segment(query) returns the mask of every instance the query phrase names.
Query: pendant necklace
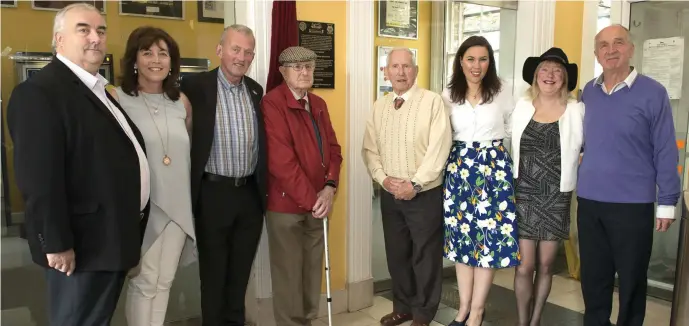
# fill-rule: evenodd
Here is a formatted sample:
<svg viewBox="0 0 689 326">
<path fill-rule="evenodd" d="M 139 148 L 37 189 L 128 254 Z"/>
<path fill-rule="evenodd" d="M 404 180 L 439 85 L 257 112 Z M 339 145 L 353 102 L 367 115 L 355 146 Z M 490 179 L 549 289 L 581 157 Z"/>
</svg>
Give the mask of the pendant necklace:
<svg viewBox="0 0 689 326">
<path fill-rule="evenodd" d="M 160 104 L 153 110 L 154 114 L 151 114 L 151 108 L 149 105 L 145 95 L 142 92 L 142 97 L 146 106 L 149 109 L 147 110 L 151 119 L 154 124 L 158 133 L 163 147 L 163 151 L 164 155 L 162 161 L 165 166 L 169 166 L 171 163 L 171 159 L 168 155 L 169 135 L 168 121 L 167 112 L 167 108 L 165 104 L 164 105 L 165 99 L 163 94 L 163 101 L 162 99 L 163 104 L 158 103 Z M 163 142 L 163 137 L 153 115 L 158 113 L 158 109 L 162 104 L 163 106 L 165 117 L 166 142 Z"/>
</svg>

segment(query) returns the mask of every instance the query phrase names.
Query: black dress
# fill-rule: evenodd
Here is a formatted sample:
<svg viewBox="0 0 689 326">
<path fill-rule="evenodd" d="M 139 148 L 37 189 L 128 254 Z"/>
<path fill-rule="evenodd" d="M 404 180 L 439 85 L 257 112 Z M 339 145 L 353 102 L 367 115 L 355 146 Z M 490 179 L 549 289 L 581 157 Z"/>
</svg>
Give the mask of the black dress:
<svg viewBox="0 0 689 326">
<path fill-rule="evenodd" d="M 570 220 L 570 209 L 572 192 L 560 192 L 561 168 L 561 156 L 559 126 L 558 122 L 548 123 L 541 123 L 531 120 L 523 132 L 520 143 L 519 171 L 515 186 L 515 193 L 519 234 L 520 238 L 535 240 L 546 240 L 550 241 L 565 240 L 569 238 Z"/>
</svg>

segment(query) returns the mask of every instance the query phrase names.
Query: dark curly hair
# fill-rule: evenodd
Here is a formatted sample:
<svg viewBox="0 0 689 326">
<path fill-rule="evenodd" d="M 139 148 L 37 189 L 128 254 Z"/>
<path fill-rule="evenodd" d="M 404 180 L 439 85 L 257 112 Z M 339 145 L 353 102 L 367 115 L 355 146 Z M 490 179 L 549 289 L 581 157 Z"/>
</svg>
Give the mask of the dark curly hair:
<svg viewBox="0 0 689 326">
<path fill-rule="evenodd" d="M 177 101 L 180 97 L 180 91 L 176 84 L 179 77 L 181 60 L 179 47 L 175 40 L 166 32 L 160 28 L 148 26 L 144 26 L 136 29 L 131 33 L 127 41 L 125 52 L 121 64 L 121 68 L 120 85 L 124 93 L 134 96 L 138 96 L 138 76 L 134 72 L 134 66 L 137 60 L 137 55 L 139 51 L 149 49 L 160 41 L 166 42 L 171 61 L 170 66 L 171 73 L 163 82 L 163 91 L 171 101 Z"/>
<path fill-rule="evenodd" d="M 483 36 L 471 36 L 464 41 L 459 48 L 456 54 L 453 65 L 453 73 L 450 81 L 448 85 L 451 101 L 454 103 L 464 104 L 468 89 L 468 84 L 461 66 L 461 62 L 467 50 L 472 47 L 477 46 L 485 47 L 488 50 L 489 62 L 488 70 L 481 82 L 481 95 L 483 103 L 491 103 L 493 99 L 500 91 L 502 87 L 501 81 L 497 74 L 496 64 L 495 63 L 494 52 L 489 42 Z"/>
</svg>

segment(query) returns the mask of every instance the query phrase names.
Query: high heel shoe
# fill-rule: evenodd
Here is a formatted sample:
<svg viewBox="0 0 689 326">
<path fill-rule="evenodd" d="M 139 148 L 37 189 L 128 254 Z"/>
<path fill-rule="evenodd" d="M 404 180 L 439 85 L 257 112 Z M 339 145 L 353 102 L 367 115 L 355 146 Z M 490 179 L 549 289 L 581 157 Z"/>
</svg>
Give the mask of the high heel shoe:
<svg viewBox="0 0 689 326">
<path fill-rule="evenodd" d="M 470 313 L 471 312 L 468 312 L 464 319 L 465 320 L 459 321 L 454 320 L 447 326 L 466 326 L 466 321 L 468 320 Z"/>
</svg>

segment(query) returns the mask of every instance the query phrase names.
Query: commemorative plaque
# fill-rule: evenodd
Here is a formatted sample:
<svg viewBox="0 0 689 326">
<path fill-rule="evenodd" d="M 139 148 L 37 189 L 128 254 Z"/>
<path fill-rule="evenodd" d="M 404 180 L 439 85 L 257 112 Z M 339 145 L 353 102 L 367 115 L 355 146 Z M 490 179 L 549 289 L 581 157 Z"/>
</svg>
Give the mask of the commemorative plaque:
<svg viewBox="0 0 689 326">
<path fill-rule="evenodd" d="M 335 89 L 335 63 L 334 59 L 335 54 L 334 49 L 335 42 L 334 35 L 334 24 L 321 22 L 298 21 L 299 39 L 299 45 L 313 51 L 317 54 L 316 65 L 314 73 L 314 81 L 313 88 L 330 89 Z"/>
</svg>

